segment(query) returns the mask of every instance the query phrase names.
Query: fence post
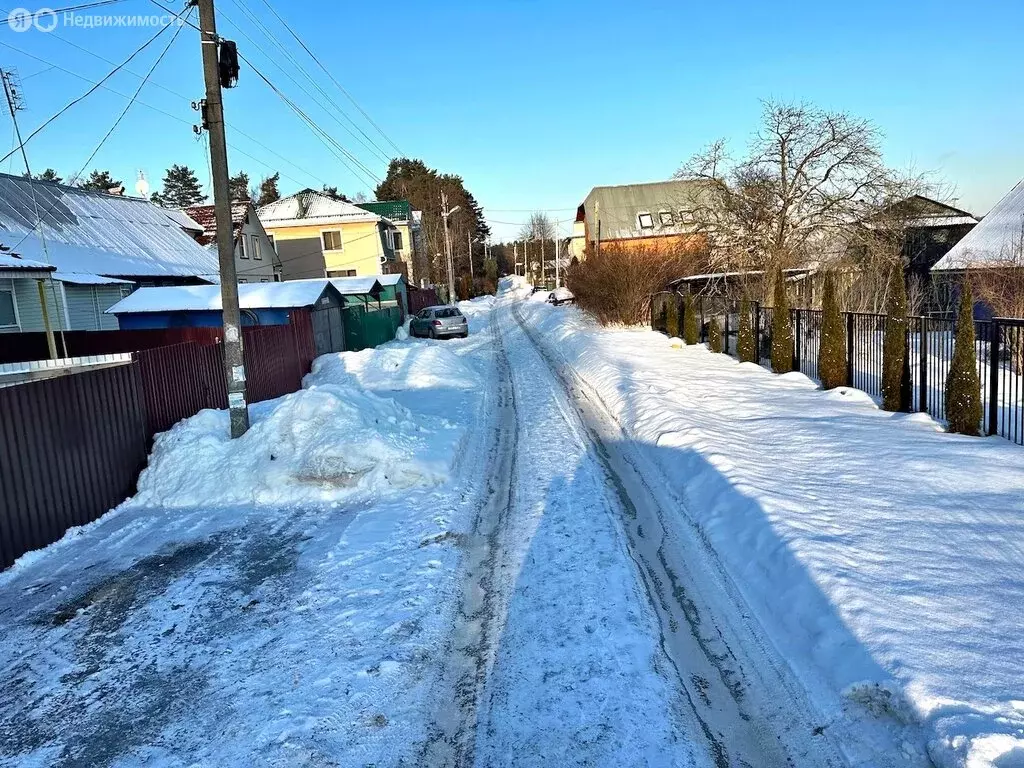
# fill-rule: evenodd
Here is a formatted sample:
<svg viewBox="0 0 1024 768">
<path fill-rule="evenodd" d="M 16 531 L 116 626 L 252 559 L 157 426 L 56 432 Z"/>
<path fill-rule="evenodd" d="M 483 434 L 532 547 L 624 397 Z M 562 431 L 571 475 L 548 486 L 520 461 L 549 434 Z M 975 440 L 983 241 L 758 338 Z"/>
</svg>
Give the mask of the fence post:
<svg viewBox="0 0 1024 768">
<path fill-rule="evenodd" d="M 794 327 L 795 329 L 794 337 L 793 360 L 792 366 L 794 371 L 801 372 L 802 354 L 801 331 L 801 318 L 802 314 L 799 309 L 794 309 L 795 319 Z"/>
<path fill-rule="evenodd" d="M 726 299 L 725 304 L 724 324 L 723 345 L 723 351 L 727 356 L 729 353 L 729 329 L 730 305 L 728 299 Z"/>
<path fill-rule="evenodd" d="M 846 313 L 847 353 L 847 386 L 854 387 L 854 314 L 850 312 Z"/>
<path fill-rule="evenodd" d="M 919 322 L 918 346 L 919 354 L 919 411 L 928 413 L 928 321 L 926 317 L 920 317 Z"/>
<path fill-rule="evenodd" d="M 1000 368 L 999 363 L 1001 335 L 999 323 L 994 317 L 990 324 L 990 336 L 989 363 L 990 367 L 989 376 L 989 392 L 988 435 L 998 434 L 999 396 L 999 388 Z"/>
</svg>

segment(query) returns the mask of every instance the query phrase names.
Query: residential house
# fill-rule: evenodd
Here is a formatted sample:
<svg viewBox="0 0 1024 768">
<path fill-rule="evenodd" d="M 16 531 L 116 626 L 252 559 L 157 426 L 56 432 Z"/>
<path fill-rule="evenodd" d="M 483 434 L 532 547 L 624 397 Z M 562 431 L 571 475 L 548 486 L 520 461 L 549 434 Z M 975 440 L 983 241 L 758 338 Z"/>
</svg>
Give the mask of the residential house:
<svg viewBox="0 0 1024 768">
<path fill-rule="evenodd" d="M 959 284 L 967 272 L 985 270 L 991 273 L 999 273 L 1009 279 L 1004 289 L 1015 292 L 1015 296 L 1007 296 L 1011 304 L 1024 305 L 1024 297 L 1017 298 L 1024 289 L 1024 180 L 1021 180 L 966 234 L 932 267 L 931 271 L 936 283 L 937 300 L 948 315 L 954 313 Z M 984 317 L 992 314 L 992 309 L 982 304 L 975 309 L 978 316 Z"/>
<path fill-rule="evenodd" d="M 693 211 L 710 189 L 709 182 L 698 180 L 671 180 L 659 182 L 594 187 L 578 209 L 570 251 L 572 256 L 583 258 L 585 247 L 592 246 L 599 238 L 601 243 L 632 247 L 675 245 L 696 245 L 700 241 L 694 233 L 695 225 Z"/>
<path fill-rule="evenodd" d="M 391 245 L 395 254 L 396 264 L 389 272 L 402 272 L 411 283 L 415 284 L 416 256 L 423 252 L 422 231 L 422 212 L 413 210 L 411 204 L 403 199 L 396 201 L 375 201 L 357 204 L 360 208 L 383 217 L 395 225 L 390 234 L 392 240 Z"/>
<path fill-rule="evenodd" d="M 273 239 L 267 233 L 251 200 L 231 202 L 231 215 L 237 283 L 266 283 L 280 280 L 281 270 Z M 184 213 L 202 227 L 201 233 L 196 236 L 197 242 L 210 248 L 216 254 L 216 218 L 214 205 L 196 205 L 184 209 Z"/>
<path fill-rule="evenodd" d="M 327 277 L 369 276 L 396 269 L 396 256 L 392 245 L 396 228 L 387 218 L 320 191 L 307 189 L 259 208 L 258 215 L 268 235 L 273 239 L 281 265 L 282 278 L 286 280 Z"/>
<path fill-rule="evenodd" d="M 51 331 L 117 329 L 116 320 L 104 311 L 138 286 L 210 284 L 218 281 L 218 260 L 167 217 L 165 210 L 148 201 L 0 173 L 0 317 L 0 331 L 43 331 L 49 321 Z"/>
</svg>

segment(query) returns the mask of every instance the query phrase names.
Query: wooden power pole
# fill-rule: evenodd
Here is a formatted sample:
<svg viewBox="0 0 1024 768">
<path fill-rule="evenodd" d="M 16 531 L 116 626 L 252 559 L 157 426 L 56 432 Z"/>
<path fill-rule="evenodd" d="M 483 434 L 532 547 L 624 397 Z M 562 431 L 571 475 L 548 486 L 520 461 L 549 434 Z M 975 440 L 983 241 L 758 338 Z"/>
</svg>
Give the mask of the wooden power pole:
<svg viewBox="0 0 1024 768">
<path fill-rule="evenodd" d="M 219 61 L 219 39 L 216 32 L 214 0 L 198 0 L 201 46 L 206 95 L 202 110 L 204 126 L 208 131 L 216 226 L 216 239 L 219 264 L 224 336 L 224 359 L 230 420 L 231 438 L 241 437 L 248 429 L 249 423 L 246 395 L 246 385 L 237 279 L 234 256 L 234 242 L 231 217 L 229 183 Z"/>
</svg>

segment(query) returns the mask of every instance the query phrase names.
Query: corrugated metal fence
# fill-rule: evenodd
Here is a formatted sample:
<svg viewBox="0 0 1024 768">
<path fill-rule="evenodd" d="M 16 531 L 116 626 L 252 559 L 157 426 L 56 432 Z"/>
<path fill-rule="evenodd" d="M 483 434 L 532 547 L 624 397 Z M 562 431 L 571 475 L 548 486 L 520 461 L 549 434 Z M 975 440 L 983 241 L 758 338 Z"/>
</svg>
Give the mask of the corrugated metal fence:
<svg viewBox="0 0 1024 768">
<path fill-rule="evenodd" d="M 135 351 L 130 362 L 0 389 L 0 568 L 7 567 L 21 554 L 58 540 L 68 528 L 90 522 L 132 494 L 154 435 L 205 408 L 227 408 L 222 344 L 189 342 Z M 244 328 L 243 337 L 249 400 L 252 404 L 298 390 L 314 356 L 310 317 L 299 313 L 290 325 Z"/>
</svg>

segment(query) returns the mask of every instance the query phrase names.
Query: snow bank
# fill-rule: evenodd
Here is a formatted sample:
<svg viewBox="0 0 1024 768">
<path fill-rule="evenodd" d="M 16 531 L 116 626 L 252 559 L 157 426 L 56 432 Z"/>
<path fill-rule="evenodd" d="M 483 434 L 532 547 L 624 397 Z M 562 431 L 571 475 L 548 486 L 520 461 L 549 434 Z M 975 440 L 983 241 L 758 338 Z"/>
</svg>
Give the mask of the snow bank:
<svg viewBox="0 0 1024 768">
<path fill-rule="evenodd" d="M 780 377 L 699 346 L 674 347 L 664 336 L 648 331 L 601 329 L 578 310 L 522 301 L 518 306 L 539 337 L 590 383 L 648 460 L 662 468 L 690 519 L 700 528 L 770 640 L 808 690 L 833 732 L 860 733 L 856 756 L 864 764 L 935 765 L 943 768 L 1024 765 L 1024 642 L 1020 614 L 1024 590 L 1024 450 L 998 438 L 977 439 L 939 433 L 930 418 L 882 412 L 865 393 L 847 388 L 824 393 L 799 374 Z"/>
<path fill-rule="evenodd" d="M 314 360 L 311 371 L 304 380 L 305 387 L 317 387 L 332 383 L 346 383 L 379 392 L 423 389 L 441 387 L 457 389 L 471 389 L 479 385 L 479 376 L 471 366 L 452 350 L 452 345 L 447 340 L 429 344 L 413 340 L 405 344 L 396 343 L 362 351 L 325 355 Z"/>
</svg>

